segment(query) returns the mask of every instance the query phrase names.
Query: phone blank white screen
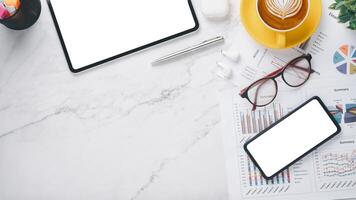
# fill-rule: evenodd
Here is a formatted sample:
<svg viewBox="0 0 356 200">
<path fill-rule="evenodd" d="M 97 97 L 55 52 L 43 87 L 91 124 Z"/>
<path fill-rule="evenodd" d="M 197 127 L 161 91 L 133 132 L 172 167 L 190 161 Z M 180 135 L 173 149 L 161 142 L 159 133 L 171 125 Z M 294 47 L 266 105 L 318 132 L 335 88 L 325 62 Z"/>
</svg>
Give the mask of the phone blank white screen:
<svg viewBox="0 0 356 200">
<path fill-rule="evenodd" d="M 176 34 L 191 29 L 195 27 L 195 22 L 189 6 L 188 0 L 140 0 L 142 1 L 131 0 L 51 0 L 51 3 L 74 69 L 78 69 L 88 65 L 128 51 L 156 41 Z"/>
<path fill-rule="evenodd" d="M 313 99 L 312 101 L 299 110 L 247 145 L 247 149 L 251 154 L 267 177 L 270 177 L 298 158 L 336 132 L 337 128 L 318 101 Z"/>
</svg>

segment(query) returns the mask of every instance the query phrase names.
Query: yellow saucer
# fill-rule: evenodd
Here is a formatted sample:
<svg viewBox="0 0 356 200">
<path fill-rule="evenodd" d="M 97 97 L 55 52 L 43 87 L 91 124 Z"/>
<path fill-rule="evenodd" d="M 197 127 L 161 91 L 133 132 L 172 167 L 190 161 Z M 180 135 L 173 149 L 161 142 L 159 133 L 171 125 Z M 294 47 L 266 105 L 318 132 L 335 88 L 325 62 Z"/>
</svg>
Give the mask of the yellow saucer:
<svg viewBox="0 0 356 200">
<path fill-rule="evenodd" d="M 240 13 L 242 22 L 246 30 L 250 35 L 253 38 L 258 42 L 265 46 L 269 48 L 279 49 L 284 48 L 289 48 L 297 46 L 305 41 L 312 36 L 312 35 L 317 29 L 319 25 L 322 13 L 322 4 L 321 0 L 310 0 L 310 11 L 309 15 L 303 24 L 296 29 L 286 33 L 287 42 L 285 47 L 281 47 L 277 45 L 277 39 L 276 32 L 268 28 L 260 19 L 257 12 L 256 7 L 256 0 L 241 0 L 241 4 Z"/>
</svg>

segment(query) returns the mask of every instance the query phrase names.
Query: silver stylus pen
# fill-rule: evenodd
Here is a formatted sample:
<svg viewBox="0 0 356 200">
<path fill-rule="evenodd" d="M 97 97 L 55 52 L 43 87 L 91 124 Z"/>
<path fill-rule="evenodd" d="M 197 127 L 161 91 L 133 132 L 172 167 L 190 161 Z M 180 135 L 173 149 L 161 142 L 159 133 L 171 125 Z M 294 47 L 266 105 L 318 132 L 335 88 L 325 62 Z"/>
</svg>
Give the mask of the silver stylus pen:
<svg viewBox="0 0 356 200">
<path fill-rule="evenodd" d="M 186 48 L 170 54 L 160 58 L 156 60 L 151 64 L 154 65 L 155 65 L 172 59 L 186 54 L 198 50 L 216 43 L 224 41 L 224 37 L 220 36 L 213 38 L 202 42 L 202 43 Z"/>
</svg>

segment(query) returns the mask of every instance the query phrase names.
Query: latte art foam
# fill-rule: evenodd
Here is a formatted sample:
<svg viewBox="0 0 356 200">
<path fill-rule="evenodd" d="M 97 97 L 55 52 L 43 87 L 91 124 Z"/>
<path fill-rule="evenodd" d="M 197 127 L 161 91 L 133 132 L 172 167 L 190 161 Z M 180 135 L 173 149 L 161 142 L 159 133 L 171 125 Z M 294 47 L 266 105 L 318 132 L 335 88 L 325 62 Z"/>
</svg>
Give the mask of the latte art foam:
<svg viewBox="0 0 356 200">
<path fill-rule="evenodd" d="M 303 0 L 266 0 L 265 3 L 266 3 L 266 7 L 271 14 L 281 19 L 284 19 L 296 16 L 299 12 L 303 6 Z"/>
</svg>

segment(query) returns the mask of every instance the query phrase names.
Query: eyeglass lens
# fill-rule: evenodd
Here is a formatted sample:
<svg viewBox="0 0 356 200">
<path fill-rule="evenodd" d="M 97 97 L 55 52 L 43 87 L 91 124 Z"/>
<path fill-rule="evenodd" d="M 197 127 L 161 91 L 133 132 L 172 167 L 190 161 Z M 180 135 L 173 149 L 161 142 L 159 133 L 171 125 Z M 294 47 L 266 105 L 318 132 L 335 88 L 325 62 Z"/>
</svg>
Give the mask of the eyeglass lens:
<svg viewBox="0 0 356 200">
<path fill-rule="evenodd" d="M 272 79 L 262 79 L 251 86 L 248 91 L 248 98 L 251 103 L 257 106 L 263 106 L 267 105 L 272 102 L 275 97 L 277 93 L 277 86 L 276 82 Z"/>
<path fill-rule="evenodd" d="M 249 102 L 255 105 L 260 107 L 265 106 L 271 103 L 275 98 L 277 94 L 278 88 L 277 83 L 274 79 L 270 78 L 265 78 L 267 79 L 262 79 L 253 84 L 249 89 L 247 94 Z M 283 79 L 286 84 L 292 87 L 298 87 L 302 85 L 307 81 L 309 77 L 311 72 L 311 68 L 309 60 L 305 58 L 300 58 L 288 64 L 282 74 Z"/>
<path fill-rule="evenodd" d="M 310 62 L 305 58 L 301 58 L 297 60 L 296 60 L 288 65 L 284 71 L 282 75 L 284 80 L 289 86 L 296 87 L 303 85 L 308 79 L 310 75 L 311 69 Z"/>
</svg>

